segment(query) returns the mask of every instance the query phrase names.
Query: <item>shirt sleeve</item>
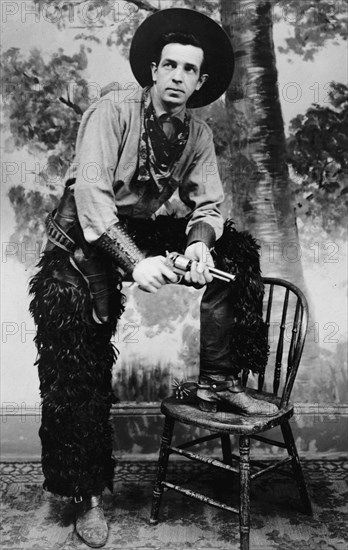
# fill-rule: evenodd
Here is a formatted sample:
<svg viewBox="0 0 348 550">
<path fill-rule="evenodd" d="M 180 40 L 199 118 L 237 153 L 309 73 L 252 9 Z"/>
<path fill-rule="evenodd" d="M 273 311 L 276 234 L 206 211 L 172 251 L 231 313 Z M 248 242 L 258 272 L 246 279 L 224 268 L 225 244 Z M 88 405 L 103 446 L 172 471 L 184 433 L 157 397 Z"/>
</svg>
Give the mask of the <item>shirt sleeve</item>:
<svg viewBox="0 0 348 550">
<path fill-rule="evenodd" d="M 220 205 L 224 198 L 222 185 L 219 174 L 212 133 L 208 126 L 203 125 L 202 131 L 196 143 L 196 153 L 193 162 L 185 176 L 179 191 L 180 197 L 183 202 L 192 209 L 186 231 L 187 237 L 187 245 L 197 241 L 204 241 L 210 249 L 216 240 L 221 237 L 223 229 L 223 219 L 220 209 Z"/>
<path fill-rule="evenodd" d="M 74 186 L 76 206 L 79 220 L 86 240 L 91 243 L 98 239 L 110 226 L 118 221 L 113 188 L 114 175 L 118 161 L 118 153 L 121 141 L 121 130 L 119 109 L 112 99 L 103 98 L 85 112 L 80 125 L 76 145 L 75 169 L 76 181 Z"/>
</svg>

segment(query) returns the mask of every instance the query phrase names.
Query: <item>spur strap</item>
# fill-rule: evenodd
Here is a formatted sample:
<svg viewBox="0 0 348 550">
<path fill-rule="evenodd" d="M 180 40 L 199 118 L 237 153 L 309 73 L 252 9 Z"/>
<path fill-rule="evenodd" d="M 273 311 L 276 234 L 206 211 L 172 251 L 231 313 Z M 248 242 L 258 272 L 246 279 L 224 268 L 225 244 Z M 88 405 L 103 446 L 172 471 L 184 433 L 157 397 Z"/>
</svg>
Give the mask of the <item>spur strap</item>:
<svg viewBox="0 0 348 550">
<path fill-rule="evenodd" d="M 86 498 L 79 497 L 75 497 L 74 496 L 73 501 L 78 507 L 78 508 L 85 512 L 89 510 L 97 507 L 102 505 L 102 498 L 99 494 L 99 496 L 93 496 Z"/>
<path fill-rule="evenodd" d="M 228 390 L 232 393 L 239 393 L 245 391 L 239 379 L 231 379 L 223 381 L 217 381 L 211 380 L 211 383 L 203 383 L 191 381 L 184 382 L 176 379 L 172 385 L 174 389 L 174 396 L 178 399 L 183 399 L 183 397 L 191 395 L 198 390 L 207 390 L 216 393 Z"/>
</svg>

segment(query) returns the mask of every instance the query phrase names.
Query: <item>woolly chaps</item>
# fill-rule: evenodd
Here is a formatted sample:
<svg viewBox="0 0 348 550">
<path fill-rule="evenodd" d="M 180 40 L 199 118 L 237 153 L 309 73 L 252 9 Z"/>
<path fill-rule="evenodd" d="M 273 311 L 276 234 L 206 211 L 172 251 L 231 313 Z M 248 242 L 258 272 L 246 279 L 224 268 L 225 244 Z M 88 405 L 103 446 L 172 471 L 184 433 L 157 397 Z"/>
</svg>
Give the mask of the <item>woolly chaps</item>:
<svg viewBox="0 0 348 550">
<path fill-rule="evenodd" d="M 61 250 L 56 249 L 43 255 L 38 273 L 31 279 L 30 290 L 32 297 L 30 309 L 37 327 L 36 343 L 38 351 L 37 363 L 42 401 L 42 423 L 39 432 L 42 444 L 42 466 L 47 490 L 62 496 L 88 496 L 101 493 L 105 486 L 112 488 L 114 462 L 112 456 L 112 434 L 109 418 L 113 397 L 111 382 L 111 371 L 117 352 L 110 341 L 124 308 L 121 279 L 116 266 L 108 265 L 114 291 L 110 297 L 110 321 L 104 324 L 96 324 L 92 315 L 93 308 L 88 288 L 82 277 L 71 267 L 68 254 Z M 265 329 L 262 319 L 262 306 L 263 290 L 259 262 L 258 245 L 248 233 L 236 231 L 231 221 L 226 221 L 223 235 L 216 243 L 214 257 L 217 268 L 236 274 L 236 282 L 229 285 L 217 280 L 208 286 L 203 297 L 201 312 L 201 352 L 202 370 L 208 372 L 232 372 L 242 369 L 259 373 L 266 364 L 268 353 Z M 125 225 L 139 247 L 149 255 L 165 254 L 165 250 L 184 252 L 186 221 L 163 216 L 154 220 L 124 220 Z"/>
<path fill-rule="evenodd" d="M 111 382 L 111 371 L 115 358 L 115 350 L 110 340 L 116 328 L 117 319 L 123 311 L 123 302 L 120 283 L 115 282 L 115 291 L 112 296 L 114 317 L 105 325 L 98 325 L 92 318 L 92 305 L 88 289 L 82 278 L 76 276 L 70 265 L 68 256 L 65 252 L 57 250 L 45 255 L 41 261 L 40 270 L 30 283 L 30 292 L 33 296 L 30 307 L 37 328 L 36 343 L 38 350 L 38 369 L 42 402 L 42 423 L 39 432 L 42 444 L 42 467 L 45 479 L 44 487 L 51 492 L 64 496 L 80 496 L 85 497 L 101 493 L 105 486 L 111 486 L 113 478 L 112 437 L 109 415 L 113 397 Z M 61 273 L 70 274 L 76 285 L 57 279 Z"/>
</svg>

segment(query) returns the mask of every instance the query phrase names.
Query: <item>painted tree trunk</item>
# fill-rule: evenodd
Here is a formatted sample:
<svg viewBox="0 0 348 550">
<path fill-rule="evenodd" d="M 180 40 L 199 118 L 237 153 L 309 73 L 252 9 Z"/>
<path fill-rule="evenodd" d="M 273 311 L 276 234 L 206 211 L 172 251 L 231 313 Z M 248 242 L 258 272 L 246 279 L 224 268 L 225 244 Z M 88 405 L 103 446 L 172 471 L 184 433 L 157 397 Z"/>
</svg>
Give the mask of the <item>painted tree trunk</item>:
<svg viewBox="0 0 348 550">
<path fill-rule="evenodd" d="M 284 128 L 277 82 L 277 73 L 275 51 L 273 40 L 272 3 L 264 0 L 221 0 L 221 21 L 233 44 L 235 55 L 235 73 L 231 84 L 226 94 L 226 105 L 231 126 L 230 169 L 230 181 L 224 183 L 231 185 L 231 202 L 230 211 L 225 213 L 231 215 L 240 227 L 247 229 L 262 243 L 262 275 L 282 277 L 296 284 L 309 296 L 304 279 L 302 261 L 302 253 L 297 229 L 295 213 L 291 195 L 291 185 L 286 158 L 286 149 Z M 303 366 L 299 378 L 305 381 L 311 375 L 306 367 L 316 364 L 318 351 L 309 333 L 302 360 Z M 310 302 L 310 313 L 315 310 Z"/>
<path fill-rule="evenodd" d="M 285 157 L 286 153 L 284 127 L 277 84 L 277 72 L 274 45 L 272 35 L 273 31 L 270 2 L 262 0 L 221 0 L 221 18 L 223 27 L 231 38 L 235 53 L 235 75 L 226 95 L 227 108 L 231 125 L 231 165 L 230 174 L 232 190 L 232 204 L 228 213 L 238 221 L 238 225 L 252 232 L 262 243 L 262 252 L 263 274 L 268 275 L 276 275 L 288 279 L 304 288 L 300 249 L 293 205 L 291 195 L 288 168 Z"/>
</svg>

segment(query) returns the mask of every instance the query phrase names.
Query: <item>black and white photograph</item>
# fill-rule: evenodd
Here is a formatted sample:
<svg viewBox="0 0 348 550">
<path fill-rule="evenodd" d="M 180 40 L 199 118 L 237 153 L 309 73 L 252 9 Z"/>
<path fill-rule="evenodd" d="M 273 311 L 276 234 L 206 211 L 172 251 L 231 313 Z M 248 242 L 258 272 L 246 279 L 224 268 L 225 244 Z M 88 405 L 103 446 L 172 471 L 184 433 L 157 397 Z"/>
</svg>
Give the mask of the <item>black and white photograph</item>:
<svg viewBox="0 0 348 550">
<path fill-rule="evenodd" d="M 193 550 L 344 550 L 348 546 L 347 465 L 348 394 L 347 343 L 348 278 L 347 259 L 348 195 L 348 0 L 1 0 L 1 444 L 0 448 L 1 506 L 0 542 L 2 550 Z"/>
</svg>

